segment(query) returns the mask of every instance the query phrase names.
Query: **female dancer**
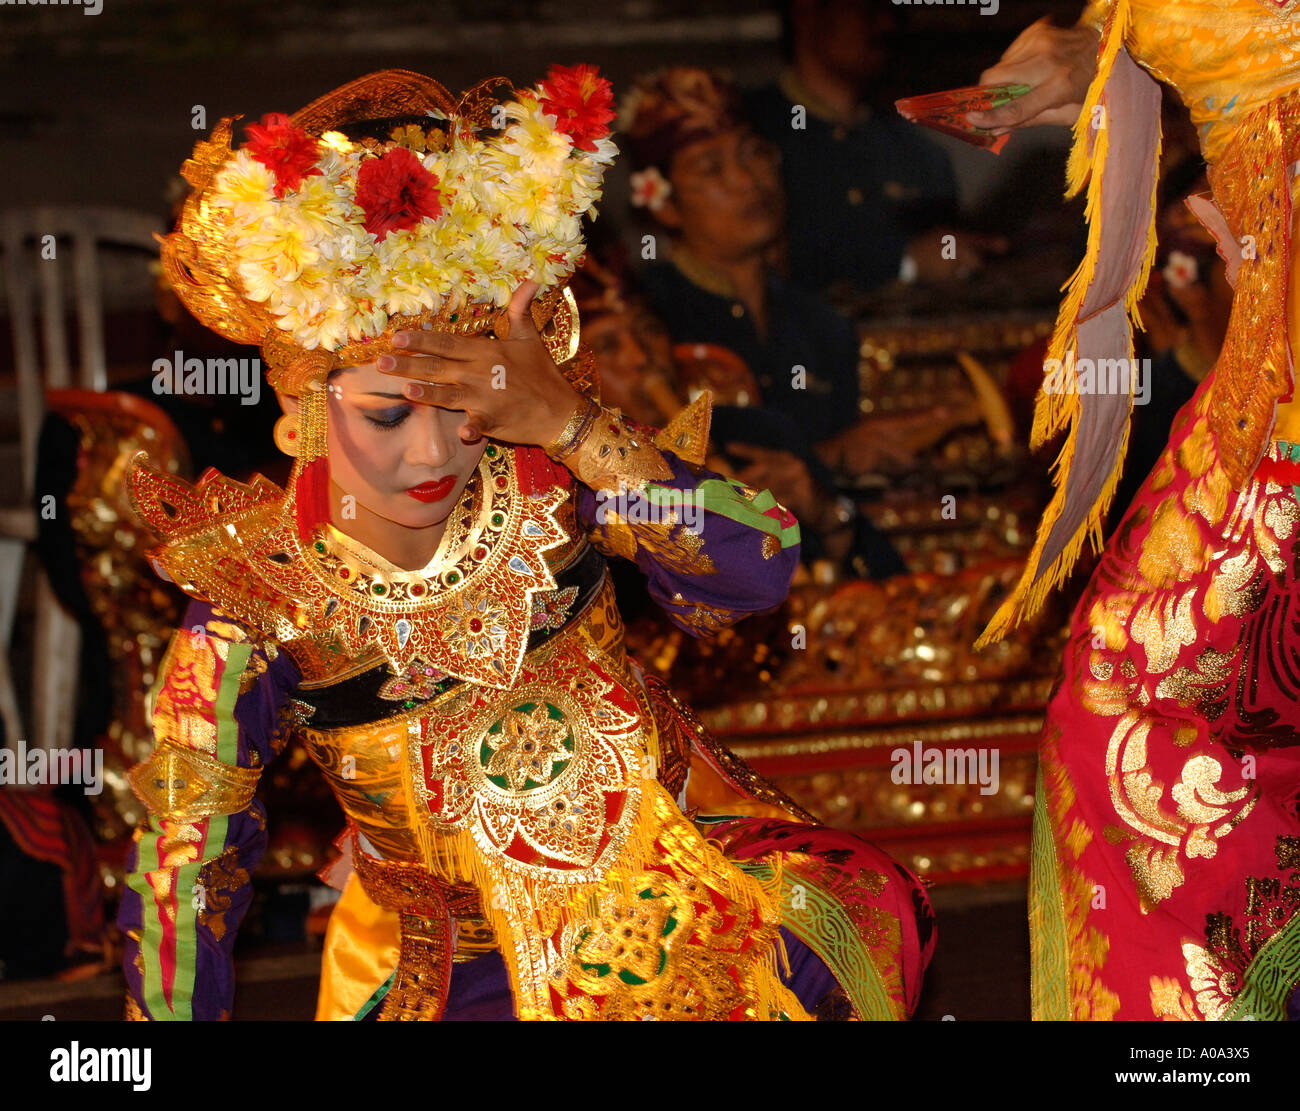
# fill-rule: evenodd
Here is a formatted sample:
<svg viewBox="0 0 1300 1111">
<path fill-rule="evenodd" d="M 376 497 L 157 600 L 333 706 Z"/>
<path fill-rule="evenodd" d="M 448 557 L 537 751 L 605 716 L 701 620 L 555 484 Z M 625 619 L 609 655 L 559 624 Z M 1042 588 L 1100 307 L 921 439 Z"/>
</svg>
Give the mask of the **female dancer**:
<svg viewBox="0 0 1300 1111">
<path fill-rule="evenodd" d="M 1100 522 L 1122 466 L 1134 380 L 1129 322 L 1153 257 L 1161 79 L 1176 88 L 1199 130 L 1214 196 L 1195 199 L 1193 209 L 1218 239 L 1236 292 L 1228 332 L 1214 369 L 1176 420 L 1168 447 L 1111 539 L 1074 615 L 1062 683 L 1050 708 L 1041 757 L 1031 881 L 1034 1014 L 1040 1018 L 1300 1018 L 1300 631 L 1296 610 L 1300 466 L 1300 405 L 1293 401 L 1298 254 L 1293 241 L 1294 168 L 1300 152 L 1300 15 L 1293 0 L 1102 0 L 1072 29 L 1030 26 L 982 81 L 1033 85 L 1025 97 L 969 121 L 996 129 L 1076 120 L 1069 174 L 1072 192 L 1088 183 L 1089 249 L 1061 308 L 1035 421 L 1035 446 L 1068 426 L 1052 501 L 1021 583 L 985 636 L 1002 636 L 1066 574 L 1087 537 L 1098 543 Z"/>
<path fill-rule="evenodd" d="M 698 469 L 708 432 L 707 397 L 657 433 L 600 406 L 565 283 L 583 252 L 578 219 L 591 208 L 615 148 L 607 136 L 613 96 L 591 66 L 576 66 L 522 91 L 491 79 L 458 98 L 421 75 L 392 70 L 352 82 L 290 117 L 267 117 L 235 151 L 228 119 L 184 166 L 193 191 L 163 253 L 167 274 L 193 313 L 224 336 L 259 344 L 285 411 L 276 440 L 296 461 L 287 491 L 259 478 L 244 486 L 211 472 L 194 487 L 141 465 L 132 477 L 136 507 L 163 537 L 154 565 L 195 600 L 163 667 L 153 706 L 157 750 L 131 777 L 151 816 L 139 831 L 120 921 L 127 938 L 128 1013 L 147 1018 L 228 1017 L 233 997 L 232 939 L 250 901 L 249 875 L 264 847 L 266 818 L 254 795 L 259 774 L 294 729 L 332 786 L 348 823 L 331 880 L 343 889 L 327 932 L 318 1018 L 709 1018 L 906 1017 L 933 944 L 928 904 L 917 880 L 863 841 L 807 824 L 807 815 L 714 744 L 669 691 L 626 658 L 605 557 L 634 559 L 669 616 L 699 636 L 781 602 L 796 562 L 798 525 L 772 497 Z M 730 787 L 749 819 L 688 820 L 681 801 L 693 753 L 701 773 Z"/>
</svg>

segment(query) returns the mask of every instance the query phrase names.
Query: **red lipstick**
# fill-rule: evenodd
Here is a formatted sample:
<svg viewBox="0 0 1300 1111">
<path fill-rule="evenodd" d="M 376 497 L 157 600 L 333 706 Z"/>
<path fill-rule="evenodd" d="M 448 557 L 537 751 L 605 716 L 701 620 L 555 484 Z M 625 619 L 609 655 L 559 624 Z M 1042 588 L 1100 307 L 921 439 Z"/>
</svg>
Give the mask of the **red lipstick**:
<svg viewBox="0 0 1300 1111">
<path fill-rule="evenodd" d="M 455 485 L 456 481 L 454 476 L 448 476 L 440 480 L 429 482 L 410 488 L 406 491 L 409 496 L 423 503 L 432 503 L 443 499 L 451 493 Z"/>
</svg>

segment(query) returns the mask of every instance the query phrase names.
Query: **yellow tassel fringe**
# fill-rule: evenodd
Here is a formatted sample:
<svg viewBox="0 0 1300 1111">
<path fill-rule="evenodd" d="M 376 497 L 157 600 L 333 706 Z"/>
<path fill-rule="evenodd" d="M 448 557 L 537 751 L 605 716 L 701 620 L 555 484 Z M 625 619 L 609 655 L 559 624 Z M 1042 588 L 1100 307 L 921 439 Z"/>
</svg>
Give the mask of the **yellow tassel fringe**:
<svg viewBox="0 0 1300 1111">
<path fill-rule="evenodd" d="M 1055 492 L 1041 519 L 1035 542 L 1018 585 L 998 610 L 974 646 L 977 650 L 997 641 L 1040 609 L 1048 596 L 1069 574 L 1087 541 L 1098 552 L 1102 546 L 1102 522 L 1117 489 L 1130 434 L 1126 425 L 1114 464 L 1099 497 L 1053 564 L 1038 574 L 1046 543 L 1064 508 L 1067 481 L 1074 458 L 1081 402 L 1078 392 L 1049 392 L 1039 389 L 1030 446 L 1036 450 L 1068 426 L 1070 431 L 1052 469 Z M 1078 322 L 1101 252 L 1103 183 L 1109 148 L 1109 128 L 1099 127 L 1090 153 L 1089 136 L 1095 109 L 1102 104 L 1103 91 L 1123 43 L 1130 18 L 1130 0 L 1115 0 L 1103 33 L 1096 72 L 1075 125 L 1073 143 L 1067 167 L 1067 200 L 1077 195 L 1087 183 L 1088 191 L 1085 214 L 1089 229 L 1086 255 L 1063 289 L 1064 294 L 1047 357 L 1062 363 L 1077 356 Z M 1133 324 L 1142 327 L 1136 306 L 1144 294 L 1156 250 L 1155 192 L 1159 174 L 1153 176 L 1150 220 L 1145 251 L 1134 280 L 1125 297 L 1125 310 Z M 1158 165 L 1161 147 L 1158 139 L 1155 156 Z M 1133 356 L 1131 334 L 1127 354 Z"/>
</svg>

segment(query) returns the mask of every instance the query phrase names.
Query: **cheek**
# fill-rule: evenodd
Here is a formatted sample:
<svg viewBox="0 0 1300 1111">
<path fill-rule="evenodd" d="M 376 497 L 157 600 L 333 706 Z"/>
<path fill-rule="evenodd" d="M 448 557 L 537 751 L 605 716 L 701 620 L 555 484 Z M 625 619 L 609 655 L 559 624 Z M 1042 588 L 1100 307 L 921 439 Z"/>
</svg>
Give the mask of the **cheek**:
<svg viewBox="0 0 1300 1111">
<path fill-rule="evenodd" d="M 670 371 L 673 365 L 672 344 L 670 338 L 665 334 L 657 334 L 644 341 L 648 353 L 651 357 L 652 365 L 661 370 Z"/>
<path fill-rule="evenodd" d="M 330 413 L 329 428 L 329 451 L 332 479 L 347 492 L 358 493 L 366 489 L 383 489 L 385 476 L 391 476 L 400 455 L 399 436 L 394 433 L 368 428 L 364 417 L 347 414 L 336 409 Z"/>
</svg>

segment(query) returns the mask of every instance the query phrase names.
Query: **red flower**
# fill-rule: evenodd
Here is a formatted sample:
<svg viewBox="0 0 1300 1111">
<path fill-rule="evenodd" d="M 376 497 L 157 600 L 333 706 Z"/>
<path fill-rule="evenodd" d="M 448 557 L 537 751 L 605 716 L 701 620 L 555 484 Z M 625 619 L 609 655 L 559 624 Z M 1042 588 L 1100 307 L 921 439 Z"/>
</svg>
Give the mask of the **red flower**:
<svg viewBox="0 0 1300 1111">
<path fill-rule="evenodd" d="M 407 148 L 396 147 L 379 157 L 365 160 L 358 169 L 356 202 L 366 214 L 364 228 L 381 239 L 391 232 L 413 227 L 426 217 L 436 219 L 443 213 L 437 188 L 438 179 L 424 167 L 418 158 Z"/>
<path fill-rule="evenodd" d="M 314 166 L 319 156 L 319 141 L 302 129 L 294 126 L 286 115 L 273 113 L 264 116 L 260 124 L 250 124 L 247 128 L 248 139 L 245 145 L 256 160 L 273 172 L 276 179 L 274 191 L 277 198 L 282 198 L 287 190 L 298 189 L 306 176 L 318 175 L 322 172 Z"/>
<path fill-rule="evenodd" d="M 583 64 L 573 67 L 552 66 L 545 81 L 539 83 L 540 99 L 546 112 L 557 117 L 557 130 L 570 136 L 575 148 L 586 151 L 595 151 L 595 141 L 610 134 L 608 124 L 616 116 L 611 82 L 599 76 L 597 66 Z"/>
</svg>

